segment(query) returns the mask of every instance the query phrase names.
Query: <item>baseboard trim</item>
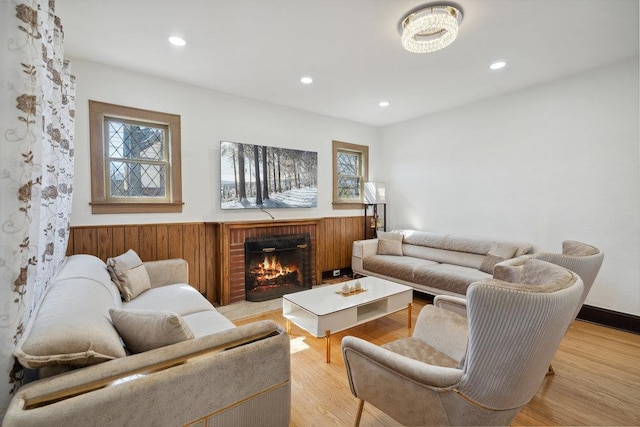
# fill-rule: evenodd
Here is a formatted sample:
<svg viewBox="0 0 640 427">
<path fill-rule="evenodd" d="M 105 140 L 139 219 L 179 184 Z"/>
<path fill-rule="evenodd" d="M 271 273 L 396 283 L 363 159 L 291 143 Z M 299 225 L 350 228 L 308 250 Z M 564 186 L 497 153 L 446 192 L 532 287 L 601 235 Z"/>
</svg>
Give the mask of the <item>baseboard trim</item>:
<svg viewBox="0 0 640 427">
<path fill-rule="evenodd" d="M 579 319 L 630 332 L 640 334 L 640 316 L 624 313 L 598 307 L 583 305 L 577 317 Z"/>
</svg>

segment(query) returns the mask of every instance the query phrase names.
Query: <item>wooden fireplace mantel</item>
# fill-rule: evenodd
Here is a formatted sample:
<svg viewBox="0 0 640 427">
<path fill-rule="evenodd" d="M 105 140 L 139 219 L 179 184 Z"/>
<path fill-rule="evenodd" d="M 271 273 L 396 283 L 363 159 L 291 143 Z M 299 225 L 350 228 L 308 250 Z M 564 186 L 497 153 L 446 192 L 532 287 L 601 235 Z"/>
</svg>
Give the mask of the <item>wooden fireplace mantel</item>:
<svg viewBox="0 0 640 427">
<path fill-rule="evenodd" d="M 214 261 L 218 265 L 219 279 L 219 290 L 220 304 L 225 305 L 243 298 L 239 294 L 239 270 L 244 268 L 244 252 L 240 250 L 240 244 L 244 245 L 244 237 L 249 237 L 310 232 L 312 245 L 313 273 L 313 285 L 319 284 L 321 279 L 320 252 L 318 246 L 320 230 L 322 223 L 322 217 L 313 219 L 295 219 L 236 221 L 206 223 L 216 228 L 218 237 L 217 241 L 218 245 L 217 249 L 218 259 Z M 242 289 L 244 286 L 244 276 L 242 275 Z"/>
</svg>

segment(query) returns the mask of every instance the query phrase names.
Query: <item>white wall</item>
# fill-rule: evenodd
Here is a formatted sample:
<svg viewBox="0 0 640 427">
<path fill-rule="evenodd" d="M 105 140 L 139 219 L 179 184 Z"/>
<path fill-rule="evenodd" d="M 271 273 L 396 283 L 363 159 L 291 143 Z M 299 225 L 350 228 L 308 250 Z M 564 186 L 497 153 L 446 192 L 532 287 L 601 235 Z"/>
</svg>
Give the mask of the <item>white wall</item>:
<svg viewBox="0 0 640 427">
<path fill-rule="evenodd" d="M 270 218 L 266 214 L 256 209 L 220 211 L 220 161 L 219 144 L 221 140 L 314 151 L 318 152 L 318 207 L 306 209 L 274 209 L 269 211 L 278 219 L 289 218 L 312 218 L 330 216 L 361 215 L 361 210 L 332 210 L 332 140 L 368 145 L 373 153 L 378 131 L 373 127 L 229 95 L 178 82 L 153 77 L 78 59 L 72 59 L 72 72 L 77 78 L 75 153 L 75 185 L 71 226 L 84 225 L 246 220 Z M 182 214 L 141 214 L 91 215 L 88 100 L 93 100 L 181 115 L 183 199 L 185 203 Z M 301 97 L 305 90 L 319 90 L 301 86 Z"/>
<path fill-rule="evenodd" d="M 528 241 L 539 251 L 559 252 L 564 239 L 584 241 L 602 249 L 605 254 L 603 266 L 585 303 L 640 316 L 640 178 L 638 82 L 638 57 L 570 77 L 440 113 L 385 127 L 381 131 L 376 164 L 387 184 L 388 215 L 391 228 L 414 228 L 469 236 Z"/>
</svg>

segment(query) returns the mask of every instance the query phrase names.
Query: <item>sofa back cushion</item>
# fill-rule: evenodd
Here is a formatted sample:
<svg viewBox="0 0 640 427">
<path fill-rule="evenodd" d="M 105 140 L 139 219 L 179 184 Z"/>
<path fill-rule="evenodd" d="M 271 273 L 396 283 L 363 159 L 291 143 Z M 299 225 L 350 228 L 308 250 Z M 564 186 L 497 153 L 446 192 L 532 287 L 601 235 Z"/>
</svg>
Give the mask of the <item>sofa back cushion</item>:
<svg viewBox="0 0 640 427">
<path fill-rule="evenodd" d="M 457 265 L 479 269 L 485 257 L 482 255 L 464 252 L 460 252 L 429 247 L 404 244 L 402 250 L 405 256 L 420 258 L 437 262 Z"/>
<path fill-rule="evenodd" d="M 444 249 L 444 244 L 446 236 L 445 234 L 440 234 L 436 233 L 413 230 L 398 230 L 404 235 L 403 243 L 412 245 Z"/>
<path fill-rule="evenodd" d="M 114 305 L 118 307 L 122 305 L 122 302 L 119 290 L 112 280 L 105 263 L 99 258 L 95 256 L 86 254 L 79 254 L 66 257 L 63 264 L 59 269 L 54 279 L 54 283 L 58 281 L 63 281 L 67 279 L 80 278 L 89 278 L 102 285 L 113 297 Z"/>
<path fill-rule="evenodd" d="M 89 279 L 70 279 L 54 283 L 46 292 L 41 303 L 33 315 L 28 327 L 15 349 L 15 354 L 22 365 L 32 369 L 48 365 L 61 365 L 84 366 L 126 356 L 120 338 L 110 321 L 109 311 L 114 305 L 110 294 L 98 283 Z"/>
<path fill-rule="evenodd" d="M 490 254 L 501 256 L 505 259 L 522 255 L 531 251 L 532 245 L 528 243 L 518 242 L 497 242 L 490 240 L 469 238 L 452 235 L 412 230 L 396 230 L 404 236 L 402 250 L 404 255 L 431 260 L 441 263 L 451 264 L 480 269 L 484 262 L 486 265 L 489 260 L 485 259 L 491 251 L 497 247 L 501 249 L 500 254 Z M 498 260 L 492 258 L 491 269 Z"/>
<path fill-rule="evenodd" d="M 112 284 L 105 265 L 100 259 L 86 255 L 80 256 L 75 255 L 67 260 L 37 306 L 22 336 L 16 346 L 14 354 L 22 365 L 29 368 L 37 368 L 54 365 L 81 366 L 90 365 L 125 356 L 125 352 L 120 337 L 110 321 L 109 309 L 120 306 L 114 300 Z"/>
</svg>

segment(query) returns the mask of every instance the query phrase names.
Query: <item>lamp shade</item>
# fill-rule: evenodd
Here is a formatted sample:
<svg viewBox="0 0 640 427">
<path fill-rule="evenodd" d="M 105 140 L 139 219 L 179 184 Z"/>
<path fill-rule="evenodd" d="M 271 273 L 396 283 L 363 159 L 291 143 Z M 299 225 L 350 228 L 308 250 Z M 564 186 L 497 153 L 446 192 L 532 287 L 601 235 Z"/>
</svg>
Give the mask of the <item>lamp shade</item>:
<svg viewBox="0 0 640 427">
<path fill-rule="evenodd" d="M 381 204 L 386 203 L 385 187 L 384 183 L 376 182 L 365 182 L 364 187 L 364 203 L 369 204 Z"/>
</svg>

